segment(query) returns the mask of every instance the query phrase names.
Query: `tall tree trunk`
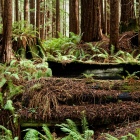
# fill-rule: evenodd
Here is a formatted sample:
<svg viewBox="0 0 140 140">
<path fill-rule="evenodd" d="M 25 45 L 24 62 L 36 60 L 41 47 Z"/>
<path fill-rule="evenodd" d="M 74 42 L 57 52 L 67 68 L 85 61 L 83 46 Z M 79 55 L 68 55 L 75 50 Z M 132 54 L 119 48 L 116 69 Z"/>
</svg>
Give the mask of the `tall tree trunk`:
<svg viewBox="0 0 140 140">
<path fill-rule="evenodd" d="M 49 3 L 49 0 L 47 4 L 46 10 L 47 9 L 47 14 L 46 15 L 48 16 L 46 17 L 46 21 L 48 23 L 50 22 L 50 18 L 51 16 L 50 16 L 50 8 L 49 8 L 49 4 L 51 4 Z M 47 24 L 47 27 L 46 27 L 46 35 L 48 39 L 49 37 L 51 37 L 51 25 L 50 24 Z M 49 3 L 49 4 L 48 4 Z"/>
<path fill-rule="evenodd" d="M 66 36 L 66 0 L 63 0 L 63 12 L 64 10 L 63 15 L 63 35 Z"/>
<path fill-rule="evenodd" d="M 110 34 L 110 0 L 107 0 L 109 7 L 109 11 L 107 11 L 107 34 Z"/>
<path fill-rule="evenodd" d="M 111 0 L 110 3 L 110 46 L 113 45 L 115 46 L 115 51 L 119 50 L 118 49 L 118 45 L 119 33 L 119 0 Z"/>
<path fill-rule="evenodd" d="M 139 51 L 140 53 L 140 0 L 139 1 L 139 23 L 138 21 L 139 26 L 138 39 L 138 43 Z"/>
<path fill-rule="evenodd" d="M 93 15 L 94 9 L 93 11 L 94 4 L 93 0 L 81 0 L 81 33 L 83 33 L 82 40 L 86 42 L 92 42 L 93 40 L 93 33 L 94 35 L 93 29 L 93 25 L 94 24 L 93 20 L 94 22 L 93 17 L 94 19 Z"/>
<path fill-rule="evenodd" d="M 40 26 L 41 24 L 40 32 L 40 39 L 42 39 L 43 41 L 44 37 L 44 17 L 45 19 L 44 15 L 45 11 L 44 12 L 45 8 L 45 0 L 40 1 L 42 2 L 40 12 Z"/>
<path fill-rule="evenodd" d="M 102 35 L 101 22 L 101 9 L 100 5 L 101 7 L 100 0 L 94 0 L 94 9 L 93 7 L 94 11 L 94 25 L 93 30 L 94 28 L 93 32 L 94 30 L 93 39 L 94 41 L 98 41 L 102 39 Z"/>
<path fill-rule="evenodd" d="M 24 20 L 26 21 L 25 26 L 26 28 L 28 25 L 28 20 L 29 12 L 28 14 L 29 9 L 29 5 L 28 0 L 24 0 Z"/>
<path fill-rule="evenodd" d="M 104 18 L 105 16 L 104 20 L 105 18 L 104 23 L 104 33 L 107 34 L 107 0 L 104 0 Z"/>
<path fill-rule="evenodd" d="M 105 7 L 104 9 L 105 6 L 103 6 L 103 0 L 100 0 L 101 8 L 101 25 L 102 31 L 104 34 L 104 29 L 105 25 L 104 27 L 105 21 L 105 15 L 104 17 L 105 10 L 104 12 Z M 105 1 L 106 0 L 104 0 L 104 1 Z"/>
<path fill-rule="evenodd" d="M 35 1 L 37 0 L 30 0 L 30 24 L 34 25 L 33 26 L 34 29 L 35 27 Z"/>
<path fill-rule="evenodd" d="M 134 0 L 121 0 L 121 21 L 128 23 L 130 19 L 135 18 L 134 7 Z"/>
<path fill-rule="evenodd" d="M 81 0 L 81 31 L 83 34 L 82 40 L 86 41 L 87 42 L 98 41 L 102 39 L 101 22 L 100 4 L 100 1 L 98 0 Z"/>
<path fill-rule="evenodd" d="M 52 37 L 55 37 L 56 33 L 56 25 L 55 27 L 56 23 L 56 7 L 55 0 L 52 0 Z"/>
<path fill-rule="evenodd" d="M 56 0 L 56 38 L 60 37 L 59 36 L 60 28 L 60 0 Z"/>
<path fill-rule="evenodd" d="M 37 36 L 38 37 L 40 38 L 39 34 L 40 36 L 40 0 L 37 0 L 36 7 L 36 27 L 37 29 L 36 30 L 38 31 Z"/>
<path fill-rule="evenodd" d="M 15 20 L 18 21 L 19 21 L 19 7 L 18 0 L 15 0 Z"/>
<path fill-rule="evenodd" d="M 8 63 L 10 62 L 13 56 L 12 51 L 12 39 L 11 41 L 12 37 L 12 0 L 5 0 L 4 3 L 4 9 L 3 24 L 3 41 L 2 56 L 3 54 L 2 59 L 2 60 L 5 64 L 5 62 Z"/>
<path fill-rule="evenodd" d="M 76 34 L 79 34 L 79 0 L 70 0 L 69 3 L 69 32 L 72 32 Z"/>
</svg>

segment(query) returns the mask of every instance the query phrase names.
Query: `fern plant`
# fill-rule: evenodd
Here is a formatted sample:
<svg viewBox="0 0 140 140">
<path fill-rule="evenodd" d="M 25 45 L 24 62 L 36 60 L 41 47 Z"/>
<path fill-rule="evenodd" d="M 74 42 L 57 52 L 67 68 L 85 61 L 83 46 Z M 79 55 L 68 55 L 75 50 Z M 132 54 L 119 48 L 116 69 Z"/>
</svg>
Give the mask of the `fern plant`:
<svg viewBox="0 0 140 140">
<path fill-rule="evenodd" d="M 42 128 L 45 134 L 46 135 L 44 135 L 38 131 L 34 129 L 30 128 L 24 130 L 22 131 L 27 131 L 24 137 L 24 140 L 41 140 L 39 139 L 44 140 L 55 140 L 55 136 L 54 138 L 50 131 L 47 125 L 43 124 L 43 127 Z"/>
<path fill-rule="evenodd" d="M 140 78 L 136 75 L 140 73 L 140 71 L 133 72 L 131 75 L 128 71 L 126 71 L 127 75 L 125 78 L 125 76 L 121 77 L 125 80 L 131 80 L 138 79 Z"/>
<path fill-rule="evenodd" d="M 26 39 L 28 37 L 26 36 L 31 37 L 35 37 L 37 33 L 37 31 L 33 30 L 33 26 L 30 24 L 28 24 L 29 25 L 25 27 L 24 25 L 28 23 L 26 22 L 28 21 L 21 20 L 19 21 L 15 21 L 13 24 L 12 28 L 13 32 L 12 30 L 13 35 L 12 33 L 13 37 L 13 40 L 17 41 L 19 37 L 20 40 L 22 40 L 22 38 Z"/>
<path fill-rule="evenodd" d="M 74 60 L 76 59 L 75 55 L 77 50 L 77 44 L 79 44 L 81 39 L 82 35 L 77 35 L 71 32 L 70 33 L 70 37 L 64 37 L 63 35 L 59 34 L 59 38 L 54 38 L 43 42 L 43 47 L 46 51 L 47 60 L 54 60 L 54 62 L 57 58 L 58 61 L 67 60 Z M 84 52 L 80 53 L 81 54 Z"/>
<path fill-rule="evenodd" d="M 8 129 L 1 125 L 0 124 L 0 129 L 2 129 L 3 130 L 5 134 L 4 135 L 0 133 L 0 139 L 2 140 L 18 140 L 18 137 L 16 137 L 13 139 L 12 132 L 12 131 Z"/>
<path fill-rule="evenodd" d="M 139 63 L 140 59 L 140 54 L 139 54 L 135 56 L 134 57 L 135 51 L 135 50 L 131 53 L 125 52 L 120 50 L 120 51 L 117 52 L 114 57 L 114 61 L 118 63 L 124 63 L 128 62 L 132 63 L 135 62 Z"/>
<path fill-rule="evenodd" d="M 128 139 L 135 140 L 140 140 L 140 129 L 138 129 L 137 128 L 136 133 L 135 135 L 131 133 L 129 133 L 126 135 L 119 138 L 117 138 L 107 133 L 105 135 L 106 140 L 130 140 Z"/>
<path fill-rule="evenodd" d="M 61 139 L 64 140 L 90 140 L 94 139 L 92 138 L 94 134 L 94 131 L 93 130 L 89 130 L 87 121 L 85 115 L 82 115 L 81 123 L 82 127 L 82 134 L 80 133 L 77 127 L 75 122 L 70 119 L 66 119 L 66 122 L 68 123 L 57 124 L 56 126 L 60 127 L 60 129 L 64 132 L 68 134 L 69 135 Z"/>
</svg>

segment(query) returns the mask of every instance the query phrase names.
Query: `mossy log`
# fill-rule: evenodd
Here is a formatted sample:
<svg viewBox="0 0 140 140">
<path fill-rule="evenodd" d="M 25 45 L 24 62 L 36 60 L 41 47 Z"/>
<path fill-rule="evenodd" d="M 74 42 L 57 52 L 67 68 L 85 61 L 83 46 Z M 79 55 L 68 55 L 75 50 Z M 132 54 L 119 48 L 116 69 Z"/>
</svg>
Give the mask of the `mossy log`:
<svg viewBox="0 0 140 140">
<path fill-rule="evenodd" d="M 70 106 L 62 105 L 57 107 L 57 110 L 51 110 L 51 116 L 48 117 L 47 113 L 43 114 L 43 110 L 39 110 L 35 112 L 31 112 L 30 109 L 24 109 L 21 111 L 20 109 L 19 113 L 21 116 L 22 124 L 29 122 L 40 122 L 49 123 L 53 122 L 53 120 L 57 123 L 63 122 L 68 118 L 74 120 L 72 121 L 80 122 L 81 117 L 81 113 L 84 112 L 88 121 L 89 123 L 90 121 L 90 125 L 98 125 L 114 123 L 119 123 L 128 120 L 128 121 L 133 120 L 138 120 L 140 115 L 140 103 L 130 102 L 126 101 L 128 102 L 122 102 L 106 104 L 94 105 L 95 104 L 86 105 L 74 106 L 76 105 Z"/>
<path fill-rule="evenodd" d="M 24 86 L 26 91 L 21 95 L 17 97 L 14 97 L 13 101 L 15 107 L 18 111 L 21 117 L 24 122 L 31 122 L 29 121 L 38 122 L 45 122 L 45 123 L 54 121 L 62 121 L 68 118 L 75 120 L 79 120 L 81 116 L 80 114 L 84 111 L 89 121 L 96 122 L 100 124 L 105 124 L 111 122 L 118 122 L 123 121 L 127 119 L 138 119 L 140 114 L 140 105 L 139 103 L 140 99 L 139 80 L 135 81 L 131 81 L 119 80 L 115 81 L 109 80 L 111 81 L 98 80 L 80 79 L 58 78 L 42 78 L 38 80 L 34 80 L 27 82 Z"/>
</svg>

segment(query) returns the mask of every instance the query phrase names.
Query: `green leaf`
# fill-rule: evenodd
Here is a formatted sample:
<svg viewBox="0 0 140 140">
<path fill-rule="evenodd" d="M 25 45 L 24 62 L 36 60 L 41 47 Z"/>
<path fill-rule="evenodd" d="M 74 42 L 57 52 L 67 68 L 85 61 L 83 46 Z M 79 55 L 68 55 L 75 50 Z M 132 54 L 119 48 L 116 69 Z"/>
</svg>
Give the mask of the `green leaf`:
<svg viewBox="0 0 140 140">
<path fill-rule="evenodd" d="M 49 140 L 53 140 L 53 137 L 48 127 L 46 126 L 48 125 L 43 124 L 43 127 L 42 127 L 45 133 Z"/>
<path fill-rule="evenodd" d="M 11 66 L 12 66 L 18 61 L 16 60 L 11 60 L 10 65 Z"/>
<path fill-rule="evenodd" d="M 107 133 L 105 135 L 107 136 L 105 138 L 108 140 L 119 140 L 119 139 Z"/>
<path fill-rule="evenodd" d="M 3 95 L 0 91 L 0 103 L 3 108 Z"/>
<path fill-rule="evenodd" d="M 7 79 L 3 77 L 0 82 L 0 88 L 2 88 L 7 81 Z"/>
<path fill-rule="evenodd" d="M 91 140 L 93 135 L 94 135 L 94 131 L 92 130 L 87 130 L 84 132 L 84 136 L 85 140 Z"/>
<path fill-rule="evenodd" d="M 4 130 L 6 139 L 4 140 L 13 140 L 12 135 L 12 134 L 11 130 L 8 129 L 1 125 L 0 124 L 0 129 Z"/>
<path fill-rule="evenodd" d="M 9 110 L 13 115 L 14 113 L 15 107 L 14 109 L 12 100 L 7 100 L 7 101 L 4 107 L 5 110 Z"/>
<path fill-rule="evenodd" d="M 39 140 L 39 135 L 38 137 L 39 133 L 37 130 L 33 129 L 29 129 L 31 128 L 25 130 L 23 131 L 27 131 L 25 135 L 24 140 Z"/>
<path fill-rule="evenodd" d="M 20 80 L 19 75 L 18 77 L 18 73 L 14 73 L 10 76 L 12 76 L 18 80 Z"/>
</svg>

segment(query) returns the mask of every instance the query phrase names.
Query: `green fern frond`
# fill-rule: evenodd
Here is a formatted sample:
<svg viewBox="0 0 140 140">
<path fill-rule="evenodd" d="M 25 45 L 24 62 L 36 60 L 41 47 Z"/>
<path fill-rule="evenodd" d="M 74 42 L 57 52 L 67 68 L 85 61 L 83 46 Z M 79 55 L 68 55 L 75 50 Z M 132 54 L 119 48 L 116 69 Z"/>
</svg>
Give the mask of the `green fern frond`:
<svg viewBox="0 0 140 140">
<path fill-rule="evenodd" d="M 94 131 L 92 130 L 86 130 L 84 133 L 84 139 L 87 140 L 92 140 L 94 138 L 92 138 L 94 134 Z"/>
<path fill-rule="evenodd" d="M 130 137 L 134 140 L 140 140 L 136 137 L 138 136 L 133 135 L 135 134 L 128 133 L 129 138 Z"/>
<path fill-rule="evenodd" d="M 137 128 L 136 131 L 136 133 L 138 140 L 140 140 L 140 128 Z"/>
<path fill-rule="evenodd" d="M 3 95 L 0 91 L 0 104 L 2 108 L 3 106 Z"/>
<path fill-rule="evenodd" d="M 3 77 L 2 78 L 0 82 L 0 88 L 2 88 L 7 81 L 7 79 Z"/>
<path fill-rule="evenodd" d="M 12 131 L 8 129 L 1 125 L 0 124 L 0 129 L 4 130 L 5 134 L 5 138 L 7 138 L 4 140 L 13 140 L 12 135 Z"/>
<path fill-rule="evenodd" d="M 112 57 L 114 54 L 115 50 L 115 46 L 113 45 L 111 45 L 110 53 L 111 51 L 110 55 L 111 54 Z"/>
<path fill-rule="evenodd" d="M 12 81 L 8 81 L 7 85 L 8 83 L 9 92 L 8 99 L 10 99 L 14 96 L 23 92 L 23 86 L 18 86 L 14 85 Z"/>
<path fill-rule="evenodd" d="M 119 140 L 119 139 L 107 133 L 105 134 L 106 136 L 104 137 L 108 140 Z"/>
<path fill-rule="evenodd" d="M 81 122 L 82 128 L 83 133 L 84 132 L 88 130 L 89 128 L 88 127 L 88 123 L 86 118 L 84 112 L 80 113 L 82 114 Z"/>
<path fill-rule="evenodd" d="M 27 131 L 24 137 L 24 140 L 39 140 L 39 135 L 38 137 L 39 133 L 37 130 L 28 128 L 28 129 L 23 130 L 23 131 Z"/>
<path fill-rule="evenodd" d="M 42 126 L 44 133 L 45 131 L 45 134 L 48 139 L 49 140 L 53 140 L 53 137 L 48 127 L 46 126 L 48 125 L 43 124 L 43 128 Z"/>
<path fill-rule="evenodd" d="M 76 125 L 75 122 L 70 119 L 66 119 L 67 125 L 68 123 L 68 128 L 74 132 L 79 133 Z"/>
<path fill-rule="evenodd" d="M 7 110 L 8 110 L 13 114 L 14 114 L 15 108 L 14 109 L 12 100 L 7 100 L 6 104 L 4 105 L 4 109 Z"/>
</svg>

